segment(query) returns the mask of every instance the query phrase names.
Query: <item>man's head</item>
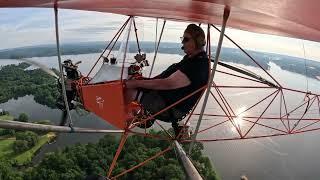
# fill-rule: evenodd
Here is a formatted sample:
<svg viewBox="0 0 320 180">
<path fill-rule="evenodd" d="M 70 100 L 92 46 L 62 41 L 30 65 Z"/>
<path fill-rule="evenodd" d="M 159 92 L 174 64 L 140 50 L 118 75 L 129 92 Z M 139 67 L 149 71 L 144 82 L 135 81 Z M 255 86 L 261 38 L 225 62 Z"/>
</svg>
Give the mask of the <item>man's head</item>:
<svg viewBox="0 0 320 180">
<path fill-rule="evenodd" d="M 200 27 L 195 24 L 189 24 L 184 32 L 183 38 L 182 39 L 183 49 L 186 54 L 190 55 L 194 52 L 198 50 L 200 50 L 204 47 L 206 43 L 205 40 L 205 36 L 204 32 L 201 27 Z"/>
</svg>

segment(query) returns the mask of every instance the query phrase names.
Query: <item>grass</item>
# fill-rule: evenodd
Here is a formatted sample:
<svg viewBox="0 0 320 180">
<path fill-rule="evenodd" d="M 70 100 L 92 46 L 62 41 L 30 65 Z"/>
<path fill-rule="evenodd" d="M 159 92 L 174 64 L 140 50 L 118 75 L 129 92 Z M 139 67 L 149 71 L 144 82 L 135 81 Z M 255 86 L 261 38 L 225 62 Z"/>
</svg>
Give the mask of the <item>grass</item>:
<svg viewBox="0 0 320 180">
<path fill-rule="evenodd" d="M 0 140 L 0 159 L 4 157 L 6 157 L 10 156 L 13 152 L 12 148 L 14 141 L 15 143 L 15 138 L 8 138 L 6 139 Z"/>
<path fill-rule="evenodd" d="M 1 117 L 0 115 L 0 120 L 12 120 L 15 118 L 13 116 L 9 115 L 2 115 Z"/>
<path fill-rule="evenodd" d="M 19 165 L 23 165 L 28 163 L 31 162 L 32 159 L 34 155 L 39 149 L 57 135 L 54 134 L 56 133 L 48 133 L 40 137 L 38 143 L 32 148 L 18 155 L 14 154 L 12 146 L 15 141 L 15 138 L 11 138 L 0 140 L 0 159 L 2 158 L 6 158 L 15 160 L 18 166 Z"/>
</svg>

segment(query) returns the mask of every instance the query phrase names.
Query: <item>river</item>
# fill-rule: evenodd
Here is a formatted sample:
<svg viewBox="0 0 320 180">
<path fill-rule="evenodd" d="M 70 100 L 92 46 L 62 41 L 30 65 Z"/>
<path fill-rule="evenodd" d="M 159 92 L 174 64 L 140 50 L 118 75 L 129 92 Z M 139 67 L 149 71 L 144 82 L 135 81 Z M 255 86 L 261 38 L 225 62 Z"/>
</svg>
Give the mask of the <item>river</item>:
<svg viewBox="0 0 320 180">
<path fill-rule="evenodd" d="M 320 173 L 317 168 L 320 167 L 320 157 L 318 154 L 320 147 L 319 132 L 316 131 L 297 135 L 249 140 L 231 141 L 225 141 L 205 143 L 205 148 L 204 153 L 209 156 L 215 167 L 222 178 L 227 180 L 240 179 L 240 175 L 245 175 L 251 180 L 279 180 L 288 179 L 292 180 L 305 179 L 311 180 L 320 177 Z M 38 104 L 33 100 L 33 96 L 26 96 L 14 100 L 10 100 L 6 103 L 0 104 L 0 108 L 7 110 L 16 117 L 19 113 L 26 112 L 33 121 L 48 119 L 55 123 L 59 121 L 61 113 L 58 109 L 51 109 L 45 106 Z M 308 89 L 315 93 L 319 93 L 319 81 L 297 74 L 283 70 L 271 62 L 269 71 L 280 83 L 286 87 L 293 88 L 305 91 Z M 57 150 L 69 145 L 77 143 L 97 142 L 102 136 L 101 134 L 60 134 L 56 143 L 43 147 L 40 152 L 35 158 L 36 163 L 42 157 L 44 153 Z M 261 97 L 271 91 L 265 90 L 247 90 L 222 90 L 228 100 L 229 98 L 234 109 L 240 109 Z M 71 113 L 77 127 L 85 127 L 106 128 L 110 129 L 113 128 L 104 121 L 92 114 L 81 116 L 74 112 Z M 85 74 L 89 71 L 98 54 L 86 54 L 84 55 L 77 55 L 63 56 L 63 59 L 70 58 L 76 61 L 81 60 L 80 70 Z M 163 54 L 158 54 L 154 75 L 160 72 L 168 65 L 178 61 L 183 57 L 179 55 Z M 222 74 L 218 73 L 214 81 L 219 85 L 254 85 L 247 81 L 239 79 L 236 81 L 232 78 Z M 212 136 L 227 136 L 233 133 L 231 129 L 225 128 L 220 130 L 216 129 L 204 134 L 200 134 L 198 138 L 208 138 Z M 31 58 L 48 66 L 57 68 L 57 57 Z M 289 107 L 301 102 L 304 98 L 304 95 L 288 94 L 287 98 Z M 243 67 L 264 77 L 267 77 L 260 69 L 253 67 L 236 64 L 233 64 L 238 66 Z M 219 111 L 217 105 L 211 100 L 208 105 L 208 109 L 214 112 Z M 17 61 L 7 60 L 0 60 L 0 65 L 18 63 Z M 273 106 L 267 113 L 278 113 L 279 107 Z M 201 127 L 205 127 L 210 124 L 205 120 Z M 147 58 L 151 60 L 154 54 L 149 54 Z M 258 113 L 261 109 L 259 108 L 251 113 Z M 196 121 L 192 121 L 193 128 Z M 148 74 L 148 68 L 146 68 L 146 74 Z M 128 58 L 132 57 L 132 53 Z M 199 112 L 199 108 L 195 111 Z"/>
</svg>

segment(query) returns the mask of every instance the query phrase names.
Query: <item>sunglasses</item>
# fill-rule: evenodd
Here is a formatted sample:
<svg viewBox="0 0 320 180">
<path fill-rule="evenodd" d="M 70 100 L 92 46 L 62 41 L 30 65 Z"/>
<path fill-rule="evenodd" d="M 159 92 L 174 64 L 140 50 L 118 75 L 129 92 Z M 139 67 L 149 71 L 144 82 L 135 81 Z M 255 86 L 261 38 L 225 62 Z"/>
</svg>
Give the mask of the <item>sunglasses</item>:
<svg viewBox="0 0 320 180">
<path fill-rule="evenodd" d="M 186 43 L 192 38 L 187 37 L 180 37 L 182 43 Z"/>
</svg>

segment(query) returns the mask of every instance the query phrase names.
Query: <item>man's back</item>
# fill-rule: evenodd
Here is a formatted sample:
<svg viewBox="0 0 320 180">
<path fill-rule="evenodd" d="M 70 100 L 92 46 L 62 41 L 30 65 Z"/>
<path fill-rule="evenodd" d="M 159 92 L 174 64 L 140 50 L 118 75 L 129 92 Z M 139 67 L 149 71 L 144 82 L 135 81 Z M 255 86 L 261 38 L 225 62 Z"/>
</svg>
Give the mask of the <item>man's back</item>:
<svg viewBox="0 0 320 180">
<path fill-rule="evenodd" d="M 159 95 L 161 95 L 168 106 L 176 102 L 194 92 L 206 85 L 208 80 L 209 72 L 209 61 L 205 52 L 201 52 L 196 55 L 190 58 L 186 56 L 178 63 L 171 65 L 167 70 L 160 74 L 157 78 L 166 78 L 175 72 L 179 70 L 187 76 L 191 83 L 188 86 L 176 89 L 170 90 L 159 90 Z M 183 112 L 188 112 L 193 107 L 203 91 L 201 91 L 182 102 L 178 104 L 175 108 Z"/>
</svg>

